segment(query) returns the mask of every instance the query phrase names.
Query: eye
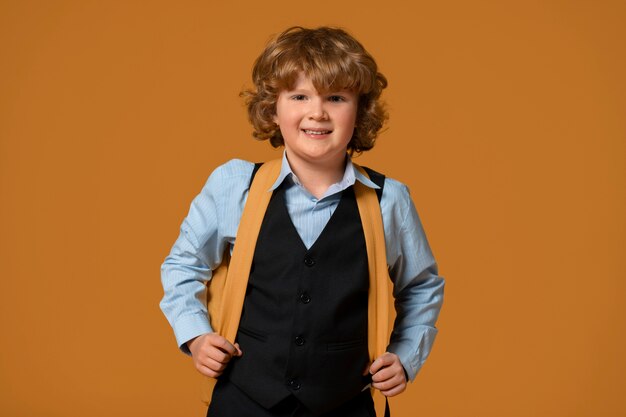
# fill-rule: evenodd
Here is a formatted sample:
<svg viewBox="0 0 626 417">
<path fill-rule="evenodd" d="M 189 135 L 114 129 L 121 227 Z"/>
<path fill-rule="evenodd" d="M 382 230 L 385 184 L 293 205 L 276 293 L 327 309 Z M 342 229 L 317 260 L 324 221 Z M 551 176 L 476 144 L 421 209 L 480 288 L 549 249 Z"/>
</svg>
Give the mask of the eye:
<svg viewBox="0 0 626 417">
<path fill-rule="evenodd" d="M 346 98 L 340 95 L 332 95 L 328 97 L 328 100 L 332 102 L 345 102 L 346 100 Z"/>
<path fill-rule="evenodd" d="M 302 94 L 291 95 L 291 99 L 297 101 L 301 101 L 306 99 L 306 96 Z"/>
</svg>

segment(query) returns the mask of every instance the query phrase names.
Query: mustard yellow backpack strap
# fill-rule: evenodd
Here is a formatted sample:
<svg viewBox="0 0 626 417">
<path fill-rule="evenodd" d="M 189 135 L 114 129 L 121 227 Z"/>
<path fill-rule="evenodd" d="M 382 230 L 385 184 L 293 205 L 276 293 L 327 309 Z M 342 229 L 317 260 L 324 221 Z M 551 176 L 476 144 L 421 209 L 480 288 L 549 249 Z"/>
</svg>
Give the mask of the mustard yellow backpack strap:
<svg viewBox="0 0 626 417">
<path fill-rule="evenodd" d="M 364 233 L 368 258 L 369 280 L 368 309 L 368 346 L 371 362 L 385 352 L 389 341 L 392 315 L 391 310 L 392 305 L 391 300 L 392 292 L 387 263 L 385 240 L 380 204 L 375 190 L 366 186 L 357 180 L 354 185 L 355 194 Z M 372 389 L 377 416 L 385 416 L 386 400 L 379 390 Z M 369 177 L 366 171 L 361 167 L 355 164 L 356 168 L 365 176 Z"/>
<path fill-rule="evenodd" d="M 236 240 L 231 258 L 227 249 L 222 263 L 214 272 L 208 285 L 207 300 L 210 321 L 213 329 L 232 343 L 235 341 L 241 315 L 254 252 L 261 225 L 272 194 L 270 188 L 276 180 L 280 172 L 282 160 L 276 159 L 264 163 L 258 170 L 252 182 L 237 231 Z M 202 400 L 208 405 L 211 399 L 213 390 L 217 380 L 213 378 L 203 377 L 202 394 Z"/>
</svg>

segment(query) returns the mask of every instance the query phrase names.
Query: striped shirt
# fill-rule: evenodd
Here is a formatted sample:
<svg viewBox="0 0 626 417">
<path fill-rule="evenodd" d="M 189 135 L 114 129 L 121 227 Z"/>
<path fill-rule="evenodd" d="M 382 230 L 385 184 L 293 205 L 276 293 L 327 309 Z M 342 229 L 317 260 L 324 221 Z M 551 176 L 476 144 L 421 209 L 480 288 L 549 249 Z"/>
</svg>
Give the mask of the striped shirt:
<svg viewBox="0 0 626 417">
<path fill-rule="evenodd" d="M 224 251 L 228 248 L 232 251 L 239 222 L 247 196 L 254 163 L 240 160 L 232 160 L 214 170 L 198 196 L 193 200 L 188 214 L 181 225 L 180 234 L 161 268 L 164 295 L 160 306 L 174 331 L 178 345 L 185 353 L 189 353 L 185 343 L 201 334 L 212 332 L 205 303 L 206 282 L 211 279 L 211 271 L 221 264 Z M 435 325 L 443 300 L 444 279 L 438 275 L 437 267 L 407 187 L 396 180 L 387 177 L 380 203 L 385 234 L 387 261 L 394 288 L 398 318 L 395 323 L 388 350 L 398 355 L 410 379 L 413 380 L 429 354 L 437 332 Z M 355 168 L 349 158 L 342 179 L 332 186 L 318 199 L 302 187 L 283 154 L 281 172 L 272 190 L 283 184 L 286 188 L 285 201 L 290 218 L 306 247 L 310 248 L 321 233 L 339 203 L 341 192 L 358 181 L 369 187 L 379 188 Z"/>
</svg>

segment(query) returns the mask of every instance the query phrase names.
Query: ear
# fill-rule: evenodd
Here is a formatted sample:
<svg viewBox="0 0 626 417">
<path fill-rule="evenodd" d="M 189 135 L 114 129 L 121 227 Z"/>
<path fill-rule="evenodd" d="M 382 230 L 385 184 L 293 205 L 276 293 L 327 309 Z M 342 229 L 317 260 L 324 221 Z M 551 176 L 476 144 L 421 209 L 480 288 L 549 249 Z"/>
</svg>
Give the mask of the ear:
<svg viewBox="0 0 626 417">
<path fill-rule="evenodd" d="M 274 113 L 274 115 L 272 117 L 272 121 L 278 126 L 279 126 L 278 119 L 278 117 L 276 113 Z"/>
</svg>

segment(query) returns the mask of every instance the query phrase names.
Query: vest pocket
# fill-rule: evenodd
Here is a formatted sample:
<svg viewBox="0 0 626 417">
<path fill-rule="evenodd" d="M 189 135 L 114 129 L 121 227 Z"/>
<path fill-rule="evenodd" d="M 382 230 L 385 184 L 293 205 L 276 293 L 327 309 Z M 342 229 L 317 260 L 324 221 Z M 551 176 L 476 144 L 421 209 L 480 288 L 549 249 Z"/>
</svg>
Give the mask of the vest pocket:
<svg viewBox="0 0 626 417">
<path fill-rule="evenodd" d="M 241 333 L 256 340 L 263 342 L 267 342 L 267 336 L 259 332 L 240 326 L 238 330 Z"/>
<path fill-rule="evenodd" d="M 348 350 L 361 347 L 367 344 L 366 338 L 361 338 L 353 340 L 339 342 L 329 343 L 327 345 L 327 351 L 335 351 Z"/>
</svg>

